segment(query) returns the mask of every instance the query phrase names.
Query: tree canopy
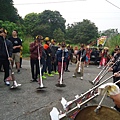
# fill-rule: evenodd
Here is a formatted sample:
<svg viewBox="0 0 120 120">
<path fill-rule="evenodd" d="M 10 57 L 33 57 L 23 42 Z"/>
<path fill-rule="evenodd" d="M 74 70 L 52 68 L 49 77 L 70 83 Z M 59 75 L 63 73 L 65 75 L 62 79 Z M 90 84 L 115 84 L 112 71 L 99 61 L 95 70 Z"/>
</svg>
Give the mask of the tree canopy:
<svg viewBox="0 0 120 120">
<path fill-rule="evenodd" d="M 71 39 L 69 40 L 73 42 L 71 43 L 82 43 L 87 44 L 96 39 L 97 39 L 98 35 L 98 28 L 95 26 L 96 25 L 89 20 L 85 19 L 81 22 L 80 22 L 70 25 L 67 26 L 66 35 L 66 39 Z"/>
<path fill-rule="evenodd" d="M 46 10 L 44 11 L 43 12 L 38 14 L 36 13 L 31 13 L 25 16 L 24 21 L 27 33 L 32 35 L 33 36 L 37 35 L 38 33 L 43 35 L 44 36 L 50 36 L 48 37 L 53 38 L 53 32 L 58 29 L 60 28 L 62 31 L 63 32 L 65 33 L 65 22 L 66 22 L 64 18 L 63 19 L 62 15 L 57 11 Z"/>
<path fill-rule="evenodd" d="M 17 10 L 13 5 L 13 0 L 0 0 L 0 20 L 5 21 L 15 22 L 15 23 L 23 21 L 22 20 L 22 19 L 19 15 Z"/>
</svg>

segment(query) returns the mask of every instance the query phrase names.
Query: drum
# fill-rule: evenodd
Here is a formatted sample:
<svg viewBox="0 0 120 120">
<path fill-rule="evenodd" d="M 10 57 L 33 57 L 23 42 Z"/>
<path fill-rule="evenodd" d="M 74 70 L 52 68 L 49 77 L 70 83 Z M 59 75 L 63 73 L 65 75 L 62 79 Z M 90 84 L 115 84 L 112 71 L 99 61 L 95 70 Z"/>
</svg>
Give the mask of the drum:
<svg viewBox="0 0 120 120">
<path fill-rule="evenodd" d="M 101 107 L 98 111 L 98 112 L 93 111 L 97 108 L 97 105 L 93 105 L 95 106 L 90 106 L 82 109 L 76 116 L 74 120 L 120 120 L 120 113 L 119 112 L 115 110 L 105 106 L 101 106 Z"/>
</svg>

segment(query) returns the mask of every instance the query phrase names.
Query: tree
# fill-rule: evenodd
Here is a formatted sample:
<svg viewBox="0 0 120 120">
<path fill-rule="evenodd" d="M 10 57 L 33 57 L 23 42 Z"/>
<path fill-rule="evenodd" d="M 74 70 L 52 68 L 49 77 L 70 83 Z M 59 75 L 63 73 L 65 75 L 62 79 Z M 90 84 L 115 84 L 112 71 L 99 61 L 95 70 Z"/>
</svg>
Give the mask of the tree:
<svg viewBox="0 0 120 120">
<path fill-rule="evenodd" d="M 15 22 L 15 23 L 19 21 L 19 23 L 22 19 L 18 14 L 18 13 L 17 9 L 13 6 L 13 0 L 0 0 L 0 20 L 6 21 Z"/>
<path fill-rule="evenodd" d="M 54 35 L 53 34 L 53 31 L 56 29 L 60 28 L 62 31 L 63 32 L 65 32 L 65 23 L 66 21 L 58 11 L 44 10 L 46 11 L 43 11 L 40 15 L 40 17 L 39 15 L 41 22 L 40 20 L 40 24 L 49 24 L 50 26 L 51 35 L 50 36 Z"/>
<path fill-rule="evenodd" d="M 18 32 L 19 37 L 23 37 L 24 35 L 24 31 L 25 33 L 24 29 L 25 30 L 23 25 L 19 25 L 15 23 L 8 21 L 4 21 L 0 20 L 0 27 L 2 27 L 7 30 L 8 34 L 8 36 L 11 36 L 11 34 L 13 30 L 17 30 Z"/>
<path fill-rule="evenodd" d="M 104 36 L 111 37 L 118 35 L 118 29 L 107 29 L 109 30 L 101 31 L 99 32 L 100 36 Z"/>
<path fill-rule="evenodd" d="M 24 23 L 26 28 L 27 34 L 29 34 L 33 36 L 37 35 L 35 34 L 40 34 L 45 37 L 48 36 L 51 38 L 53 38 L 53 32 L 57 29 L 59 28 L 63 31 L 61 32 L 65 32 L 65 20 L 62 16 L 58 11 L 54 11 L 46 10 L 41 13 L 31 13 L 26 15 L 24 19 Z"/>
<path fill-rule="evenodd" d="M 36 13 L 30 13 L 26 15 L 24 19 L 24 25 L 27 33 L 25 33 L 33 36 L 35 35 L 32 33 L 36 32 L 33 30 L 38 26 L 40 26 L 36 23 L 38 23 L 38 14 Z"/>
<path fill-rule="evenodd" d="M 92 41 L 96 39 L 97 39 L 98 35 L 98 29 L 95 25 L 94 23 L 93 23 L 89 20 L 83 20 L 83 22 L 81 22 L 75 23 L 70 26 L 69 24 L 68 27 L 66 31 L 66 37 L 67 39 L 71 39 L 73 43 L 81 43 L 88 44 Z"/>
<path fill-rule="evenodd" d="M 64 41 L 64 32 L 61 32 L 63 31 L 59 28 L 54 30 L 53 35 L 54 39 L 58 40 L 56 41 L 58 42 L 60 42 Z"/>
</svg>

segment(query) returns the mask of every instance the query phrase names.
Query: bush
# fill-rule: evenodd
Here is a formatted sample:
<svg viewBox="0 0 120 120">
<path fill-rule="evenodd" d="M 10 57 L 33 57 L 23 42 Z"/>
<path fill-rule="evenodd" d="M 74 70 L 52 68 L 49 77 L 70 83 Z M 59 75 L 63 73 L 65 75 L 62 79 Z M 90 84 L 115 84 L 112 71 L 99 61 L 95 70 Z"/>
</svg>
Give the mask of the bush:
<svg viewBox="0 0 120 120">
<path fill-rule="evenodd" d="M 115 46 L 120 45 L 120 35 L 119 34 L 115 36 L 110 38 L 110 39 L 107 40 L 106 45 L 107 47 L 108 45 L 110 53 L 114 50 Z"/>
<path fill-rule="evenodd" d="M 30 43 L 34 41 L 32 37 L 28 36 L 27 35 L 24 39 L 23 37 L 23 44 L 22 42 L 23 48 L 23 57 L 28 57 L 30 54 L 29 47 Z"/>
</svg>

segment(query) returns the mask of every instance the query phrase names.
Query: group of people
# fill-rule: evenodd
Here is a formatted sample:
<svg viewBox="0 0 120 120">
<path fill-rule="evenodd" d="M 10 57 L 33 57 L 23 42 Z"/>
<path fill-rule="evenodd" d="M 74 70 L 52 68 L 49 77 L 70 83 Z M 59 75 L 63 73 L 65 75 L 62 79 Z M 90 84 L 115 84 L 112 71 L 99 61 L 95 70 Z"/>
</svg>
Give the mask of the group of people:
<svg viewBox="0 0 120 120">
<path fill-rule="evenodd" d="M 109 73 L 110 72 L 113 72 L 113 82 L 114 87 L 112 89 L 112 85 L 110 90 L 108 89 L 107 93 L 109 93 L 110 98 L 112 98 L 115 104 L 114 108 L 113 106 L 112 108 L 120 112 L 120 81 L 119 83 L 120 77 L 120 50 L 119 46 L 115 46 L 117 47 L 115 48 L 113 54 L 112 52 L 112 56 L 107 65 L 111 66 L 108 68 Z M 107 84 L 103 85 L 106 86 L 104 85 L 108 86 L 106 85 L 110 86 Z M 117 84 L 114 85 L 115 82 Z M 104 89 L 106 89 L 105 87 Z"/>
<path fill-rule="evenodd" d="M 82 43 L 79 50 L 76 46 L 74 50 L 70 45 L 66 45 L 65 42 L 64 42 L 57 44 L 55 39 L 50 40 L 49 36 L 44 38 L 43 37 L 42 35 L 37 35 L 32 43 L 31 42 L 29 46 L 30 54 L 30 63 L 32 78 L 31 82 L 38 82 L 38 76 L 40 76 L 40 68 L 41 70 L 41 74 L 43 79 L 47 78 L 46 77 L 45 74 L 46 74 L 51 77 L 53 77 L 55 73 L 59 75 L 58 83 L 60 83 L 61 72 L 63 75 L 64 71 L 69 72 L 69 64 L 73 59 L 74 56 L 76 60 L 76 62 L 75 60 L 76 66 L 75 70 L 73 76 L 74 78 L 78 72 L 80 67 L 81 80 L 83 80 L 84 72 L 84 68 L 85 64 L 88 68 L 90 60 L 90 55 L 92 51 L 89 47 L 90 46 L 84 47 L 86 46 Z M 0 32 L 0 69 L 2 65 L 3 66 L 4 74 L 4 79 L 5 85 L 10 85 L 9 81 L 7 79 L 9 76 L 10 62 L 13 68 L 14 62 L 15 62 L 17 73 L 20 73 L 20 69 L 21 65 L 20 64 L 21 59 L 20 54 L 22 47 L 22 42 L 20 38 L 19 39 L 17 30 L 13 30 L 12 35 L 12 36 L 7 39 L 7 31 L 1 27 Z M 108 52 L 108 48 L 104 48 L 101 53 L 101 59 L 100 63 L 99 68 L 106 65 L 109 60 L 113 61 L 109 63 L 115 65 L 110 68 L 109 67 L 109 71 L 113 71 L 114 76 L 113 79 L 113 83 L 114 83 L 120 79 L 120 50 L 119 46 L 117 46 L 111 56 L 110 56 Z M 119 111 L 120 111 L 120 106 L 115 104 L 115 108 Z M 120 83 L 116 83 L 119 87 L 120 89 Z M 62 80 L 63 82 L 63 77 Z"/>
<path fill-rule="evenodd" d="M 46 37 L 44 40 L 43 37 L 41 35 L 37 35 L 34 42 L 30 43 L 30 61 L 32 77 L 32 82 L 37 82 L 37 79 L 40 74 L 40 68 L 41 68 L 41 74 L 43 79 L 47 78 L 46 77 L 45 75 L 46 73 L 49 77 L 53 77 L 55 75 L 53 74 L 58 74 L 60 79 L 61 72 L 63 73 L 65 71 L 68 72 L 68 67 L 70 59 L 71 50 L 66 48 L 66 44 L 64 42 L 60 43 L 62 44 L 56 45 L 56 42 L 53 38 L 51 41 L 49 37 Z M 63 67 L 63 70 L 63 71 L 61 71 L 61 67 Z M 41 67 L 40 66 L 39 68 L 39 63 L 41 63 Z M 62 58 L 63 60 L 63 66 L 62 65 Z M 45 42 L 44 44 L 42 43 Z M 59 81 L 58 79 L 58 83 Z"/>
<path fill-rule="evenodd" d="M 3 68 L 4 72 L 4 79 L 5 85 L 8 85 L 9 87 L 10 83 L 7 79 L 8 78 L 10 73 L 9 71 L 10 67 L 10 63 L 11 63 L 11 67 L 13 67 L 14 63 L 14 61 L 17 69 L 17 73 L 20 73 L 20 52 L 22 45 L 21 39 L 19 37 L 18 39 L 18 34 L 17 30 L 13 30 L 12 33 L 11 38 L 10 36 L 7 40 L 7 32 L 4 28 L 0 28 L 0 69 Z"/>
</svg>

